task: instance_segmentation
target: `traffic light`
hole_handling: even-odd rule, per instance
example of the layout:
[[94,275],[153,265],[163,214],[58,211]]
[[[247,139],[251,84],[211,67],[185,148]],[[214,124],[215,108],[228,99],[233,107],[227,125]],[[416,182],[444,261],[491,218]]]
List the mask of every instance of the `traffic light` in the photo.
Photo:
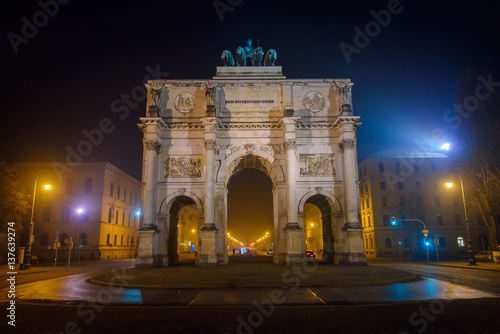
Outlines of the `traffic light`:
[[425,241],[425,244],[428,248],[430,246],[430,242],[429,241]]
[[391,225],[395,226],[396,224],[397,226],[397,222],[395,217],[393,215],[391,218]]

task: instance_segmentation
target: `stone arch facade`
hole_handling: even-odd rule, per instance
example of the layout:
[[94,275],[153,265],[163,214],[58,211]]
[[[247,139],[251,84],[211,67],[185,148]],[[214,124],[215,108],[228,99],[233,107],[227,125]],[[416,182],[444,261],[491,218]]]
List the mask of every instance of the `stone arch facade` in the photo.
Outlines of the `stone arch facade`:
[[363,249],[362,229],[359,220],[359,199],[356,154],[356,131],[360,124],[358,116],[353,116],[351,104],[351,82],[344,79],[285,79],[279,66],[257,67],[239,69],[234,67],[218,67],[216,76],[209,80],[151,80],[145,85],[148,89],[148,109],[138,125],[144,135],[142,218],[137,266],[163,266],[175,263],[171,235],[175,232],[170,230],[178,207],[187,202],[197,206],[199,214],[198,254],[197,261],[200,265],[223,265],[227,263],[227,183],[236,171],[247,168],[257,168],[269,176],[273,185],[274,240],[275,245],[274,262],[281,264],[305,264],[304,243],[303,208],[307,200],[321,208],[327,230],[325,234],[333,236],[327,243],[334,244],[334,248],[326,257],[327,262],[347,264],[366,264]]

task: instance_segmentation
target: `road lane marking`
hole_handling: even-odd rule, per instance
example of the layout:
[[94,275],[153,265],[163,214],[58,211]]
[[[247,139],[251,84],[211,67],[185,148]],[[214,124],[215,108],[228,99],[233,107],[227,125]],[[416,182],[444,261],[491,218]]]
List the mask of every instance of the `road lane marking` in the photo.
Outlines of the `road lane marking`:
[[203,288],[196,296],[187,306],[191,306],[192,304],[193,303],[194,303],[197,298],[198,300],[198,298],[204,290]]
[[315,297],[320,300],[322,304],[327,305],[321,298],[316,295],[313,291],[308,288],[306,289]]

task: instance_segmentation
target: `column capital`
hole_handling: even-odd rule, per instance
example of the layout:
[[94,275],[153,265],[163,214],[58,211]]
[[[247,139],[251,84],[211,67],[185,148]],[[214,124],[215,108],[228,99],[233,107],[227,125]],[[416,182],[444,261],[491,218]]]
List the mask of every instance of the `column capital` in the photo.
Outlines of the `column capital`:
[[217,140],[215,139],[205,139],[205,142],[204,140],[206,150],[215,150],[217,146]]
[[146,141],[145,142],[145,147],[147,151],[156,151],[156,153],[159,153],[161,148],[161,145],[158,141],[154,140],[148,140]]
[[340,141],[339,146],[341,152],[343,153],[345,149],[351,150],[355,148],[355,140],[353,139],[344,139]]
[[285,150],[295,150],[297,147],[296,140],[285,140],[284,143]]

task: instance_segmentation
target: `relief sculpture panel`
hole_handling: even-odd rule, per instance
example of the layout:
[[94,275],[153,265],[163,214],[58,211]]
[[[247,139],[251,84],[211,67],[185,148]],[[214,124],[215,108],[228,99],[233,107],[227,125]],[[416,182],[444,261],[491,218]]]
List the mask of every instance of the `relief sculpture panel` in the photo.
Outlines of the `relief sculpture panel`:
[[333,164],[333,154],[300,154],[300,161],[301,165],[300,170],[300,176],[335,176],[335,170]]
[[166,173],[165,177],[201,177],[201,167],[202,163],[200,157],[179,157],[167,156],[165,165]]

